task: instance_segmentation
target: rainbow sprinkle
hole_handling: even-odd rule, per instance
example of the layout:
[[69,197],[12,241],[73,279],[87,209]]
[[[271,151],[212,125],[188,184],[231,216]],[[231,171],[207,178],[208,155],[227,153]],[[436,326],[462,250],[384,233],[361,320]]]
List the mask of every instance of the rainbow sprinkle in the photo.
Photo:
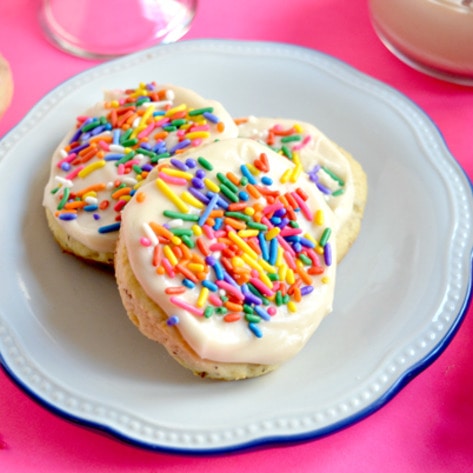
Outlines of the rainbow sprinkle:
[[[122,97],[105,103],[106,114],[102,116],[77,116],[76,130],[70,141],[60,152],[61,157],[57,163],[56,187],[51,191],[58,199],[56,217],[62,220],[75,220],[81,214],[89,214],[92,219],[100,221],[105,211],[113,211],[115,223],[110,223],[98,227],[98,233],[116,232],[120,228],[121,212],[149,173],[162,159],[171,157],[200,145],[215,133],[221,133],[224,129],[224,123],[215,115],[212,107],[193,109],[182,103],[176,103],[173,90],[158,87],[156,83],[142,83],[135,89],[123,90]],[[112,182],[98,182],[96,186],[82,187],[82,179],[107,166],[113,166],[117,178]],[[178,177],[166,176],[165,184],[180,182]]]
[[[241,167],[239,175],[229,172],[225,174],[213,172],[213,165],[204,158],[173,159],[160,164],[160,171],[167,174],[185,173],[182,182],[165,185],[159,177],[155,180],[156,188],[168,201],[172,209],[164,209],[165,225],[152,221],[143,223],[143,235],[139,244],[147,248],[153,246],[152,264],[157,277],[177,278],[181,283],[164,290],[172,304],[198,317],[220,317],[225,323],[246,323],[249,331],[259,339],[264,335],[264,323],[268,323],[282,305],[290,312],[296,312],[298,302],[313,292],[315,283],[328,281],[325,269],[332,264],[331,230],[322,226],[324,221],[322,209],[311,211],[306,203],[308,196],[295,182],[292,190],[282,193],[273,186],[273,181],[267,174],[270,170],[270,164],[264,152],[252,163]],[[318,241],[300,227],[301,219],[320,227],[321,236]],[[197,290],[195,299],[192,303],[180,297],[190,289]],[[192,195],[195,204],[184,201],[183,195]],[[142,202],[147,198],[138,191],[137,202]],[[154,233],[155,244],[151,243],[150,228]]]

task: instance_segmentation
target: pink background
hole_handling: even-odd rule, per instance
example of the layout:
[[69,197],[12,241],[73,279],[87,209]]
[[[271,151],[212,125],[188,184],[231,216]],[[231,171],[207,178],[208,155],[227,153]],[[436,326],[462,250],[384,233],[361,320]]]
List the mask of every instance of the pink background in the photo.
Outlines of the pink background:
[[[236,472],[244,471],[351,472],[453,472],[471,471],[473,464],[473,366],[471,352],[473,344],[473,314],[467,313],[458,333],[439,359],[413,380],[383,408],[357,424],[325,438],[294,445],[265,448],[228,455],[210,456],[182,456],[142,450],[59,418],[33,401],[0,370],[0,471],[98,471]],[[473,89],[445,83],[423,75],[402,64],[383,47],[375,35],[370,24],[366,0],[293,0],[289,1],[245,0],[226,2],[219,0],[200,0],[199,10],[191,30],[185,38],[222,38],[279,41],[310,47],[329,54],[400,90],[426,111],[440,129],[451,151],[471,178],[473,174],[473,152],[471,126],[473,122]],[[15,82],[15,92],[12,104],[0,123],[0,137],[13,127],[44,94],[64,80],[93,66],[94,62],[72,57],[54,48],[44,39],[37,20],[38,0],[1,0],[0,5],[0,52],[11,64]]]

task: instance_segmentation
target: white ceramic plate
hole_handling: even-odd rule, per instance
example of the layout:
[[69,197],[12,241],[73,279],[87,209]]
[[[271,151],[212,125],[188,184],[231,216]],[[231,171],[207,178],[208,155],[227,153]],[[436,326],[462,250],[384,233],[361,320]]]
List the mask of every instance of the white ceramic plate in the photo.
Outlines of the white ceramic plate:
[[[263,444],[316,438],[358,421],[381,406],[443,350],[457,329],[469,300],[471,278],[472,220],[472,194],[470,185],[430,120],[404,96],[330,57],[311,50],[280,44],[213,41],[192,41],[157,48],[98,66],[65,82],[41,100],[12,132],[0,143],[0,213],[3,227],[0,233],[0,345],[2,365],[23,388],[59,415],[97,427],[141,446],[186,452],[216,452]],[[198,379],[171,360],[161,347],[142,337],[128,321],[121,306],[113,277],[60,252],[48,231],[41,205],[42,189],[47,177],[50,154],[73,120],[90,103],[100,99],[102,89],[133,86],[149,80],[174,83],[195,89],[202,95],[222,101],[234,116],[257,115],[293,117],[314,123],[358,158],[369,177],[369,199],[361,235],[339,270],[335,308],[300,355],[270,375],[248,381],[224,383]]]

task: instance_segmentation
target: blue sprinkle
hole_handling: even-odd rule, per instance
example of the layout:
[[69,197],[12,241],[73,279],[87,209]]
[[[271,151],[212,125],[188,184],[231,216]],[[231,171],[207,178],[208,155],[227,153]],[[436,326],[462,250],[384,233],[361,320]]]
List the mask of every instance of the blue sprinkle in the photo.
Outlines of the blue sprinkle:
[[63,213],[59,215],[59,219],[61,220],[68,221],[77,219],[77,214],[73,213]]
[[191,145],[191,140],[187,139],[185,139],[179,142],[168,151],[172,154],[176,153],[176,151],[183,149]]
[[91,205],[84,206],[83,210],[87,212],[92,212],[98,210],[98,205],[96,204],[89,204]]
[[249,328],[252,332],[257,338],[262,338],[263,334],[261,329],[257,324],[253,323],[249,323],[248,326]]
[[262,258],[266,261],[268,261],[269,257],[269,252],[268,243],[265,237],[263,232],[259,232],[258,235],[259,244],[262,254]]
[[262,307],[260,306],[256,306],[252,308],[254,309],[254,311],[263,319],[267,321],[269,321],[271,317],[270,316],[266,310]]
[[179,317],[175,315],[173,315],[167,319],[167,325],[169,326],[173,326],[179,323]]
[[60,165],[62,171],[66,171],[66,172],[70,170],[72,166],[71,165],[71,164],[67,162],[65,162],[61,163],[61,167]]
[[249,199],[249,194],[245,191],[241,191],[238,193],[238,197],[239,197],[241,201],[248,201]]
[[110,153],[105,156],[105,161],[117,161],[124,157],[125,155],[122,153]]
[[278,243],[277,238],[274,238],[270,240],[269,247],[269,261],[268,261],[271,265],[275,265],[276,263],[277,258],[278,254]]
[[249,183],[254,185],[257,184],[257,181],[249,170],[246,165],[244,165],[244,164],[240,166],[240,169],[243,175],[243,176],[247,178]]
[[216,218],[215,219],[215,223],[213,227],[214,230],[217,231],[221,229],[223,225],[224,221],[223,218],[219,217],[218,217]]
[[216,115],[210,112],[204,112],[203,115],[206,119],[213,123],[219,123],[220,120],[219,119]]
[[112,133],[112,143],[118,145],[120,142],[120,137],[121,133],[120,129],[115,128]]
[[120,229],[120,222],[117,222],[112,224],[99,227],[98,232],[102,234],[117,231]]
[[205,280],[201,282],[201,285],[213,292],[217,292],[218,288],[218,287],[216,284],[209,280]]
[[273,184],[273,180],[268,176],[263,176],[261,179],[262,184],[267,185],[271,185]]
[[190,289],[194,288],[195,287],[195,283],[189,279],[185,278],[184,280],[183,278],[182,284],[186,287]]

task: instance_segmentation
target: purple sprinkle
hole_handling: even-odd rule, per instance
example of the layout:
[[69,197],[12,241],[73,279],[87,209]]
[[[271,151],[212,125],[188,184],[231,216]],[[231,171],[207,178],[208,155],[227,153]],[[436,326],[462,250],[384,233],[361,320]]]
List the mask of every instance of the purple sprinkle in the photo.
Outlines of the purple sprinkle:
[[59,215],[59,219],[66,221],[74,220],[77,219],[77,214],[73,213],[63,213]]
[[300,292],[301,296],[304,296],[310,294],[312,291],[313,293],[314,287],[312,286],[303,286],[302,288],[301,286]]
[[170,161],[173,166],[178,169],[182,171],[187,171],[188,169],[188,168],[185,163],[175,158],[172,158]]
[[197,189],[201,189],[205,188],[205,186],[204,182],[196,177],[195,177],[191,179],[191,183],[193,187]]
[[252,293],[251,292],[248,288],[246,284],[241,285],[242,294],[243,293],[245,297],[245,302],[249,304],[260,305],[262,304],[262,300]]
[[188,158],[185,163],[186,163],[187,166],[192,169],[196,167],[196,161],[192,158]]
[[210,266],[214,266],[216,264],[216,260],[214,256],[210,255],[205,258],[206,265],[207,263]]
[[95,220],[100,220],[101,216],[99,214],[95,213],[94,212],[93,217]]
[[282,217],[286,214],[286,210],[285,208],[281,208],[277,210],[276,210],[273,215],[277,217]]
[[150,164],[148,163],[143,165],[142,165],[141,169],[146,172],[150,172],[154,167]]
[[72,143],[78,140],[82,133],[82,130],[79,128],[74,134],[71,138],[69,142],[70,143]]
[[178,316],[174,315],[167,319],[167,325],[169,326],[173,326],[179,323],[179,319]]
[[72,166],[71,165],[70,163],[66,162],[62,162],[60,168],[61,166],[61,170],[66,171],[66,172],[70,170]]
[[190,139],[184,139],[176,144],[176,145],[169,150],[170,154],[174,154],[177,151],[185,148],[191,145],[191,143],[192,143]]
[[213,123],[219,123],[220,120],[219,119],[216,115],[210,112],[204,112],[203,115],[206,119]]
[[324,260],[326,265],[329,266],[332,264],[332,249],[330,243],[326,243],[326,244],[324,247]]
[[207,205],[209,203],[210,199],[198,190],[192,187],[190,189],[189,187],[189,192],[197,199],[201,201],[203,203]]
[[288,225],[289,221],[289,219],[287,218],[283,218],[277,226],[281,228],[283,228]]
[[328,195],[331,194],[331,190],[325,186],[323,185],[319,182],[317,182],[316,185],[319,190],[323,193]]
[[201,169],[200,169],[196,171],[195,176],[196,177],[199,179],[203,179],[206,175],[205,171]]
[[238,283],[226,272],[225,271],[224,279],[225,281],[235,287],[240,287]]
[[81,145],[80,145],[74,148],[69,151],[69,154],[76,153],[76,154],[80,151],[90,146],[88,145],[90,144],[86,143]]
[[300,237],[299,242],[302,245],[308,248],[315,248],[315,243],[310,240],[306,238],[302,237]]

